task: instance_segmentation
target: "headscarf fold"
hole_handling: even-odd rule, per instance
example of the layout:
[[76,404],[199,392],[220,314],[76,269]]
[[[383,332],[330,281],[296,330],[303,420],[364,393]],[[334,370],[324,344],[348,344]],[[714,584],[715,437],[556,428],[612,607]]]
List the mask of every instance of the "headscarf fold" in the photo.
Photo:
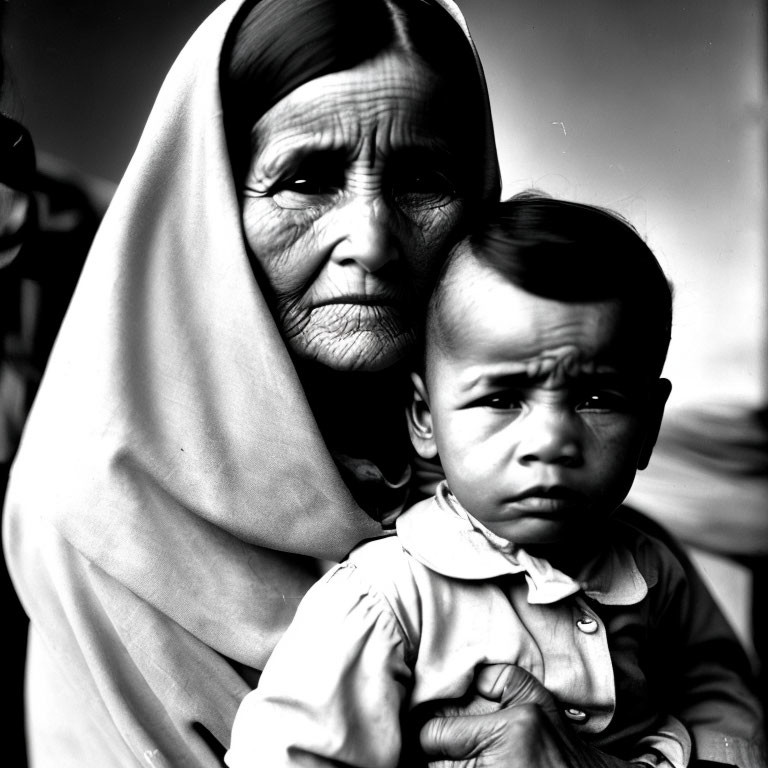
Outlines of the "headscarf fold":
[[[219,88],[219,61],[222,43],[242,0],[227,0],[204,22],[181,53],[163,85],[135,153],[97,235],[52,354],[13,469],[4,516],[4,541],[9,568],[31,623],[28,669],[28,713],[33,766],[215,766],[227,744],[236,707],[255,680],[304,593],[318,576],[318,560],[338,560],[363,538],[381,534],[381,527],[356,505],[325,445],[288,354],[252,272],[241,231],[240,211],[223,132]],[[498,194],[498,172],[487,108],[487,196]],[[440,1],[466,33],[461,14],[448,0]]]

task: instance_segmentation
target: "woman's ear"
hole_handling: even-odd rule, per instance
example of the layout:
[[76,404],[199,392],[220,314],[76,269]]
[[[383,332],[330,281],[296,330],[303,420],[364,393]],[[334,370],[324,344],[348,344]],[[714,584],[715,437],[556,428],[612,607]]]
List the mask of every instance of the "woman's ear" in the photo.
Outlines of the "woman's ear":
[[412,373],[411,378],[413,386],[412,399],[406,413],[410,438],[417,453],[424,459],[434,459],[437,455],[437,449],[434,437],[431,412],[429,407],[428,394],[424,381],[418,373]]
[[664,378],[660,378],[654,383],[645,418],[645,436],[638,463],[638,469],[643,470],[648,466],[660,429],[666,403],[671,391],[672,386],[670,381]]

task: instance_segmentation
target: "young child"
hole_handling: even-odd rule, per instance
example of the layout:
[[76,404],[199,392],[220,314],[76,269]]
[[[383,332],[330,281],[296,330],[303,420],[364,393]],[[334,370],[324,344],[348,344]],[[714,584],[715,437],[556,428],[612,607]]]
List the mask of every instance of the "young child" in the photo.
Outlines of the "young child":
[[[474,233],[455,248],[440,275],[428,308],[423,369],[413,375],[414,397],[408,416],[412,444],[423,459],[439,458],[446,477],[434,496],[406,510],[396,521],[397,534],[362,544],[311,589],[266,667],[257,690],[245,697],[235,721],[227,765],[293,765],[398,766],[406,725],[417,709],[452,700],[466,701],[479,668],[495,664],[518,665],[533,674],[551,692],[575,731],[585,740],[622,759],[652,766],[687,766],[692,753],[689,730],[700,725],[728,736],[743,768],[760,764],[737,745],[757,733],[760,718],[748,694],[723,671],[697,668],[691,652],[708,620],[691,601],[683,568],[666,546],[612,517],[650,457],[671,385],[661,375],[670,337],[672,296],[669,284],[650,250],[629,224],[600,208],[526,195],[500,204]],[[685,685],[702,692],[691,712],[676,712]]]

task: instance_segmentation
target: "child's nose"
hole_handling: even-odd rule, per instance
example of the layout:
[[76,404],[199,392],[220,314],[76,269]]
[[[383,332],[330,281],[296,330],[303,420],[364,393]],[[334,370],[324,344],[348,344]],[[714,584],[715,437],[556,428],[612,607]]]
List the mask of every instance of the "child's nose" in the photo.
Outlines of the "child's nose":
[[532,410],[525,418],[525,423],[520,425],[523,431],[518,444],[518,455],[520,463],[529,464],[538,462],[576,468],[583,463],[580,428],[576,416],[568,410],[550,407],[539,407]]

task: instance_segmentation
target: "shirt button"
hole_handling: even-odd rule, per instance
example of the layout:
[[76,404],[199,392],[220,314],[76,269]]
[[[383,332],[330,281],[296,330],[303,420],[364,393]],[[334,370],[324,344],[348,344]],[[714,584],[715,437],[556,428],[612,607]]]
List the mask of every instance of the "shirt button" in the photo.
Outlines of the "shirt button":
[[588,718],[588,714],[581,710],[574,708],[566,708],[564,711],[566,718],[576,723],[581,723],[585,722]]
[[598,629],[598,625],[595,619],[589,616],[584,615],[575,623],[579,630],[586,634],[594,634]]

